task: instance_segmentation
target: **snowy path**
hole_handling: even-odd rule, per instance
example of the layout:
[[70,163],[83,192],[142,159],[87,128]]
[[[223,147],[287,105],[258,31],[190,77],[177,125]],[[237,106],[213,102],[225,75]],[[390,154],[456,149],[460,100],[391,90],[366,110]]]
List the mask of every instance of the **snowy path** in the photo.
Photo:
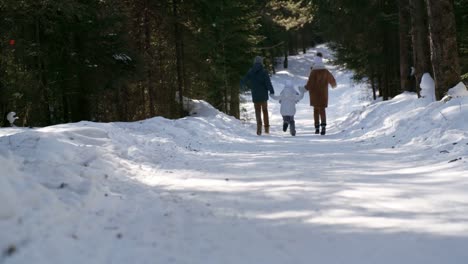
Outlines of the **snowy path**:
[[254,136],[247,142],[219,146],[222,152],[211,152],[210,156],[195,157],[186,165],[198,173],[176,174],[166,182],[160,182],[157,178],[155,185],[165,185],[167,189],[177,191],[188,213],[184,217],[192,218],[179,226],[178,247],[188,259],[182,258],[179,263],[443,263],[456,257],[451,263],[463,263],[468,257],[466,247],[468,240],[468,202],[466,171],[449,170],[445,164],[434,165],[431,161],[425,161],[424,153],[417,154],[398,151],[383,153],[381,149],[369,149],[358,143],[344,141],[337,136],[318,138],[305,131],[305,135],[294,138],[285,138],[275,133],[271,136],[259,139]]
[[[468,259],[468,177],[466,160],[468,136],[464,125],[453,126],[447,131],[431,127],[432,112],[443,112],[449,118],[468,115],[467,99],[452,102],[454,108],[467,109],[460,114],[439,108],[446,106],[414,107],[422,103],[403,97],[366,112],[363,107],[366,103],[358,85],[352,85],[350,74],[333,69],[340,86],[332,91],[329,111],[330,134],[322,136],[312,134],[312,111],[307,102],[307,95],[298,107],[296,138],[282,132],[278,103],[270,101],[271,135],[257,137],[254,133],[253,120],[245,124],[214,111],[175,121],[157,118],[141,122],[101,124],[84,122],[34,130],[8,129],[0,131],[0,163],[4,169],[0,178],[0,199],[7,202],[0,206],[0,246],[3,251],[0,263],[127,263],[230,264],[390,263],[465,263]],[[280,72],[272,79],[278,94],[286,79],[302,86],[307,76],[311,55],[294,57],[289,72]],[[419,125],[406,121],[414,112],[405,108],[418,110]],[[252,103],[245,102],[245,117],[253,117]],[[352,111],[357,111],[354,116],[346,118]]]

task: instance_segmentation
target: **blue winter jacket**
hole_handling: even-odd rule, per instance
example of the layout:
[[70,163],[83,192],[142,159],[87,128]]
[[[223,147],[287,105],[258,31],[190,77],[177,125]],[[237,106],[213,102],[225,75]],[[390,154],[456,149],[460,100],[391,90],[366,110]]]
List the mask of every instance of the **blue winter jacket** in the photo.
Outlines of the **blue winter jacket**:
[[252,101],[255,103],[260,102],[264,102],[268,100],[268,90],[272,94],[274,94],[274,90],[269,76],[267,72],[260,63],[255,63],[251,69],[247,72],[246,76],[242,78],[241,83],[241,87],[247,86],[251,90],[252,94]]

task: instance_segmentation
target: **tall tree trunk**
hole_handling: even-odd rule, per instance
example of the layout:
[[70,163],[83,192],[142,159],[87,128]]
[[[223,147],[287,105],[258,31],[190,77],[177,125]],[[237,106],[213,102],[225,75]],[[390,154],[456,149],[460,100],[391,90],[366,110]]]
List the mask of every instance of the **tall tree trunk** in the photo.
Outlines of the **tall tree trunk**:
[[283,68],[286,69],[288,68],[288,41],[284,43],[283,49],[284,53]]
[[[87,87],[85,72],[84,67],[85,66],[77,64],[75,69],[76,73],[76,89],[75,87],[76,95],[76,99],[74,98],[74,102],[72,107],[70,108],[71,112],[71,118],[73,122],[76,122],[86,120],[91,120],[90,103],[90,91]],[[73,44],[76,51],[78,55],[81,59],[84,55],[84,44],[80,34],[72,33],[73,39]]]
[[410,87],[409,77],[410,73],[410,56],[411,44],[409,36],[410,20],[409,16],[410,14],[408,6],[409,4],[409,0],[398,0],[399,16],[399,42],[400,46],[399,50],[400,66],[400,87],[402,91],[410,91],[414,90],[413,87]]
[[[390,54],[391,68],[389,68],[389,78],[390,76],[389,83],[389,97],[393,97],[405,91],[401,89],[401,85],[399,80],[400,72],[399,58],[400,54],[398,49],[390,49],[389,56]],[[398,29],[396,29],[388,32],[391,32],[390,37],[391,38],[390,45],[394,47],[397,47],[399,42],[399,38]]]
[[168,88],[166,87],[169,87],[168,82],[170,82],[166,80],[167,75],[166,77],[164,70],[164,63],[163,59],[164,53],[164,47],[161,45],[159,45],[157,50],[158,54],[158,74],[159,78],[158,82],[160,86],[159,87],[157,91],[156,97],[157,101],[158,113],[161,112],[162,105],[165,101],[165,92]]
[[71,121],[70,118],[69,100],[68,95],[68,88],[65,81],[62,77],[61,82],[61,89],[62,109],[62,114],[61,121],[67,123]]
[[[393,42],[392,33],[390,26],[386,22],[383,28],[384,32],[382,45],[383,47],[383,53],[385,60],[387,63],[383,69],[383,79],[382,98],[384,101],[388,100],[391,95],[390,87],[390,81],[392,74],[392,70],[395,65],[393,60],[394,60],[392,49],[392,47],[396,47],[391,43]],[[398,55],[394,56],[397,57]]]
[[[39,90],[41,93],[41,103],[43,110],[45,114],[45,125],[52,125],[52,119],[50,109],[49,93],[48,80],[46,73],[45,65],[43,56],[41,51],[40,53],[36,58],[38,76],[39,84]],[[42,38],[41,40],[42,33],[42,29],[39,18],[36,18],[35,23],[35,39],[36,43],[42,51]]]
[[384,97],[384,89],[383,76],[382,72],[379,72],[377,76],[378,91],[379,97],[385,98]]
[[77,100],[78,105],[77,110],[78,108],[78,113],[74,113],[77,115],[75,115],[76,119],[72,121],[81,121],[85,120],[90,121],[91,119],[89,96],[90,96],[87,88],[86,87],[85,77],[83,71],[79,69],[77,73],[78,77],[78,102]]
[[372,74],[371,79],[371,84],[373,95],[373,100],[376,100],[377,99],[376,90],[376,79],[375,74]]
[[306,54],[307,50],[308,46],[307,48],[307,43],[306,39],[307,41],[306,27],[305,27],[301,29],[301,42],[302,46],[303,54]]
[[411,35],[413,50],[413,58],[414,76],[416,83],[416,91],[420,97],[420,86],[421,79],[424,73],[429,73],[433,76],[430,54],[429,33],[428,29],[427,14],[427,9],[426,5],[425,0],[409,0],[410,5],[411,23]]
[[453,87],[461,81],[461,72],[459,62],[456,34],[456,25],[453,4],[453,0],[426,0],[428,9],[431,55],[432,64],[434,75],[436,99],[439,100],[445,95],[449,88]]
[[296,35],[295,33],[291,31],[287,31],[288,37],[288,53],[291,55],[296,55],[297,53],[297,44]]
[[123,102],[121,93],[122,87],[118,87],[112,95],[113,97],[113,110],[115,110],[116,120],[119,121],[123,121],[123,115],[124,117],[123,111],[124,113],[125,102]]
[[140,94],[139,98],[140,96],[141,103],[139,104],[140,108],[140,117],[137,118],[139,119],[145,119],[149,117],[147,104],[148,100],[146,98],[146,90],[145,85],[144,85],[142,80],[141,80],[137,82],[137,87]]
[[237,85],[232,85],[230,91],[231,91],[230,98],[230,110],[229,114],[233,116],[238,119],[240,118],[240,106],[239,93],[240,95],[239,86]]
[[122,103],[123,107],[123,114],[122,121],[128,121],[133,120],[134,114],[135,116],[134,111],[130,116],[129,109],[129,103],[128,98],[130,98],[129,89],[130,89],[126,83],[125,85],[122,89],[122,95],[120,99]]
[[[6,115],[8,114],[7,111],[8,111],[7,108],[8,107],[7,100],[6,101],[7,96],[5,92],[5,88],[2,83],[1,81],[0,83],[0,119],[1,117],[0,123],[0,127],[6,126],[7,124]],[[3,74],[4,72],[2,68],[2,60],[0,60],[0,74]],[[0,54],[2,54],[2,50],[0,45]]]
[[183,78],[182,71],[183,73],[182,64],[182,58],[181,41],[181,37],[178,19],[178,6],[179,0],[173,0],[172,5],[173,3],[174,28],[175,45],[176,53],[176,59],[177,77],[178,97],[180,105],[179,108],[179,112],[180,116],[183,116],[184,112],[183,105]]
[[226,53],[224,40],[223,39],[222,46],[223,66],[223,93],[224,101],[223,99],[224,107],[223,105],[224,111],[222,112],[229,113],[230,104],[229,103],[230,98],[230,93],[228,92],[229,86],[229,81],[226,64]]
[[153,60],[151,55],[150,57],[151,51],[151,26],[149,16],[149,1],[147,0],[145,1],[144,18],[144,39],[145,37],[144,44],[145,54],[147,58],[146,72],[147,84],[149,104],[149,113],[151,117],[155,117],[155,107],[154,102],[155,100],[154,95],[153,74],[152,70]]
[[[181,97],[179,94],[179,100],[190,91],[189,83],[190,83],[188,76],[186,72],[187,69],[185,61],[185,51],[184,32],[182,27],[180,34],[181,35],[180,40],[180,51],[181,67],[182,81],[183,93]],[[180,114],[184,115],[186,111],[186,109],[183,102],[182,100],[181,107],[181,111],[184,111]]]

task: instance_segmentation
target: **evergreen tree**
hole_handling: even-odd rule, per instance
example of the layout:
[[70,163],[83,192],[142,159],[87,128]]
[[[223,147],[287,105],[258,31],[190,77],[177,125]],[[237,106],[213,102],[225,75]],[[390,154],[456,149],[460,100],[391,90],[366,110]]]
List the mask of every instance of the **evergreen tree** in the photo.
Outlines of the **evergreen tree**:
[[199,84],[206,89],[206,99],[217,108],[234,116],[239,117],[239,80],[249,67],[254,55],[254,46],[258,43],[259,38],[256,34],[258,27],[258,21],[259,17],[254,8],[254,1],[249,0],[237,1],[221,1],[215,2],[204,0],[191,1],[190,9],[197,13],[199,16],[192,16],[190,21],[192,36],[198,50],[198,57],[197,61]]
[[[278,57],[284,57],[283,66],[287,67],[289,55],[302,52],[322,39],[327,40],[336,54],[337,63],[355,71],[357,79],[369,81],[375,94],[386,100],[405,90],[414,89],[415,84],[408,81],[409,66],[414,66],[417,84],[424,72],[433,72],[437,83],[438,99],[460,79],[460,72],[468,73],[467,0],[402,0],[396,1],[374,0],[242,0],[238,1],[178,0],[123,0],[33,0],[2,0],[0,4],[0,106],[3,117],[9,111],[16,111],[20,117],[19,125],[38,126],[84,120],[107,121],[133,121],[158,116],[174,118],[186,115],[183,97],[207,100],[218,109],[239,118],[239,80],[251,66],[253,57],[260,55],[264,57],[267,68],[274,73]],[[429,47],[429,27],[431,31],[432,52]],[[460,59],[461,72],[457,67],[457,57]]]
[[372,1],[351,1],[337,0],[327,1],[317,0],[317,20],[318,26],[325,38],[331,41],[331,46],[336,52],[336,62],[350,69],[354,70],[356,79],[368,79],[373,86],[385,100],[394,96],[401,92],[400,83],[400,73],[398,39],[399,35],[398,26],[398,9],[395,2],[378,0]]
[[[122,77],[122,73],[118,70],[127,67],[129,61],[123,64],[113,56],[120,53],[125,55],[125,49],[120,46],[124,43],[119,37],[119,29],[116,25],[116,8],[111,12],[105,12],[107,8],[113,8],[105,2],[68,0],[66,1],[16,1],[6,2],[2,6],[5,16],[0,27],[15,40],[15,44],[7,54],[2,54],[2,62],[10,74],[2,76],[2,81],[6,86],[15,87],[15,94],[19,94],[13,104],[24,125],[47,125],[69,121],[92,120],[91,109],[91,102],[99,88],[110,87],[113,80]],[[21,83],[17,83],[19,76],[23,76]]]
[[273,0],[263,2],[260,8],[265,11],[263,15],[263,24],[266,29],[262,32],[266,37],[262,43],[265,48],[263,48],[263,53],[272,60],[274,56],[284,55],[284,60],[283,64],[286,69],[288,65],[287,56],[298,54],[299,48],[305,53],[307,47],[311,46],[310,41],[312,38],[311,24],[313,20],[315,11],[315,6],[312,1],[300,0]]

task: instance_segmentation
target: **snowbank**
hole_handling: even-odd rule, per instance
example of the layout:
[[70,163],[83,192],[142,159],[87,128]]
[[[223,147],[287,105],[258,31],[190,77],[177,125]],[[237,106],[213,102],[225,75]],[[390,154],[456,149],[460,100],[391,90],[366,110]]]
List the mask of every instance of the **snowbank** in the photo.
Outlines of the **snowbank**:
[[465,86],[463,82],[460,82],[459,84],[449,90],[447,94],[452,97],[467,97],[468,95],[468,90],[466,86]]
[[430,149],[437,154],[450,152],[452,157],[465,157],[468,153],[465,142],[468,137],[468,99],[464,86],[459,85],[448,92],[455,97],[450,100],[444,100],[433,102],[432,98],[427,97],[419,98],[413,93],[405,92],[388,101],[374,103],[360,110],[352,112],[345,121],[338,125],[345,135],[353,140],[371,143],[395,149],[402,147],[408,147],[418,149]]

